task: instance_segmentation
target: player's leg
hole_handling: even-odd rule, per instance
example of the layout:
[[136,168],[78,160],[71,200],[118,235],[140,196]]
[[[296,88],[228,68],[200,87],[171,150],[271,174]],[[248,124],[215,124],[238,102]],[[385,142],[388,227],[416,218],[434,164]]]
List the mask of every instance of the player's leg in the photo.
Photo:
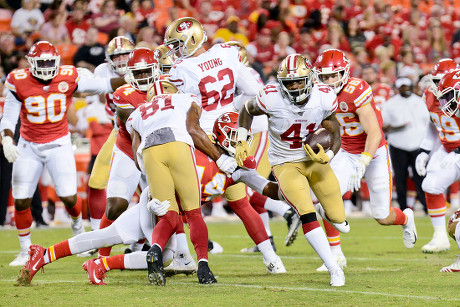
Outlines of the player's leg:
[[99,152],[94,163],[88,183],[88,203],[90,214],[91,225],[93,230],[99,229],[99,225],[106,208],[107,198],[105,189],[107,185],[110,171],[110,164],[114,143],[115,145],[116,136],[118,131],[114,128]]
[[432,240],[422,247],[422,251],[426,253],[431,253],[445,251],[450,248],[450,243],[447,235],[446,226],[446,220],[445,216],[446,210],[446,201],[444,195],[444,193],[449,186],[455,181],[459,179],[459,169],[456,165],[449,168],[441,168],[441,162],[448,153],[441,146],[432,156],[427,166],[427,174],[422,184],[422,188],[425,193],[427,208],[434,230]]
[[407,208],[407,184],[409,161],[409,155],[407,151],[403,150],[390,146],[390,155],[393,168],[394,176],[394,180],[396,188],[397,196],[397,200],[399,204],[399,207],[403,210]]
[[12,190],[13,194],[15,211],[14,213],[17,230],[21,248],[19,255],[8,265],[13,266],[24,266],[29,257],[28,252],[31,241],[30,228],[33,220],[30,207],[32,198],[43,169],[43,163],[41,160],[32,149],[33,144],[20,138],[18,145],[21,150],[21,154],[17,160],[13,163],[12,182]]
[[[345,278],[342,270],[337,263],[331,251],[325,234],[317,220],[314,206],[310,194],[310,185],[307,177],[317,163],[311,162],[304,162],[302,163],[285,163],[281,165],[274,165],[273,172],[278,183],[281,191],[284,197],[299,213],[302,224],[302,228],[304,232],[304,236],[319,256],[328,269],[331,275],[331,286],[342,286],[345,282]],[[340,219],[340,214],[335,214],[333,218]],[[321,191],[318,187],[317,192]],[[343,220],[345,220],[343,212]]]
[[[453,213],[449,220],[448,228],[448,232],[451,237],[455,240],[460,250],[460,222],[459,224],[460,216],[460,212],[458,209],[457,211]],[[460,256],[457,255],[458,258],[455,262],[448,266],[444,267],[439,271],[442,272],[460,272]]]

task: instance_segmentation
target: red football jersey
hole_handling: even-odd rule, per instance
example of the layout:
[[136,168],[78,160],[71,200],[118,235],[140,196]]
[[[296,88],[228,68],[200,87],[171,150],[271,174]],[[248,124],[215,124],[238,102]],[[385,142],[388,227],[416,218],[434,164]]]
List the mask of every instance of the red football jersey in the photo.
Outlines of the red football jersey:
[[215,196],[223,194],[228,187],[234,183],[232,178],[227,176],[225,173],[221,172],[214,161],[205,154],[197,149],[195,149],[196,162],[197,166],[197,170],[201,185],[202,201],[209,201]]
[[[130,109],[134,110],[136,108],[140,105],[146,102],[147,93],[135,89],[129,84],[125,84],[117,89],[113,94],[113,101],[115,105],[119,108],[124,109]],[[132,142],[130,134],[127,132],[125,124],[117,117],[117,122],[119,129],[116,140],[116,146],[127,155],[134,160],[132,149]]]
[[77,88],[77,84],[79,79],[78,74],[74,66],[65,65],[60,67],[57,76],[52,79],[49,83],[43,83],[31,75],[29,69],[15,70],[9,73],[5,84],[16,96],[22,103],[20,115],[21,123],[20,133],[22,137],[28,141],[36,143],[45,143],[53,141],[68,134],[68,125],[67,116],[68,108],[72,101],[72,96]]
[[341,147],[348,152],[354,154],[359,154],[364,152],[367,135],[360,123],[359,117],[356,112],[358,108],[370,103],[375,112],[381,130],[382,138],[379,147],[385,145],[386,143],[382,129],[382,122],[383,124],[381,113],[376,107],[373,97],[370,85],[364,80],[351,77],[337,96],[338,102],[338,107],[336,110],[336,115],[341,127],[341,137],[342,143]]
[[456,117],[455,115],[451,117],[446,116],[440,109],[440,104],[433,93],[428,86],[424,92],[424,97],[426,101],[427,107],[430,113],[431,120],[435,125],[438,131],[438,134],[442,144],[447,152],[451,152],[452,151],[460,146],[460,118]]
[[377,83],[373,89],[372,89],[374,101],[377,107],[380,108],[382,104],[384,104],[394,93],[392,89],[388,84],[382,83]]

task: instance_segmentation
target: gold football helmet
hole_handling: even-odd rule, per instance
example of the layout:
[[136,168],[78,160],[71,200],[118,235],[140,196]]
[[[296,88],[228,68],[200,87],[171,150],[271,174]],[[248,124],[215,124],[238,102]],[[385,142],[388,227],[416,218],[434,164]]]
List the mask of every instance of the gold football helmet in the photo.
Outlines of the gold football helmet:
[[302,104],[307,102],[314,84],[313,81],[314,75],[312,66],[308,59],[299,54],[294,54],[292,55],[288,55],[281,63],[277,72],[277,78],[280,85],[282,95],[292,103],[297,104]]
[[155,50],[154,52],[154,56],[157,61],[158,61],[161,74],[165,75],[169,74],[169,71],[174,63],[172,56],[168,56],[168,51],[171,51],[170,50],[167,46],[163,45],[159,45]]
[[206,33],[201,23],[197,19],[190,17],[184,17],[176,20],[169,25],[165,33],[164,44],[171,49],[168,52],[168,56],[173,55],[179,59],[180,59],[192,56],[207,40]]
[[239,55],[243,64],[244,64],[247,66],[249,66],[248,55],[247,51],[244,45],[241,43],[237,41],[230,41],[225,43],[228,45],[237,47],[239,51]]
[[[105,54],[107,62],[110,64],[112,71],[113,71],[123,76],[127,71],[126,69],[128,60],[128,56],[130,52],[135,48],[134,44],[127,38],[123,36],[117,36],[111,40],[108,44],[106,48]],[[114,59],[118,55],[127,55],[119,58]]]
[[147,92],[147,102],[151,101],[155,96],[165,94],[174,94],[180,92],[174,84],[167,80],[156,80],[150,87]]

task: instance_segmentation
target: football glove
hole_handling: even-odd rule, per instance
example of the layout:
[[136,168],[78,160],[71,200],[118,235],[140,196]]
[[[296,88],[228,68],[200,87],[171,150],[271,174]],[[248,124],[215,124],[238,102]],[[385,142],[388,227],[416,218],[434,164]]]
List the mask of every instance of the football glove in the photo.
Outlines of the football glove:
[[426,174],[426,166],[429,159],[429,155],[425,152],[423,152],[423,151],[419,153],[416,158],[415,165],[416,171],[419,176],[425,176]]
[[156,215],[157,216],[163,216],[167,213],[170,206],[170,202],[167,200],[166,200],[162,202],[159,200],[155,198],[154,198],[147,203],[147,210],[151,213]]
[[238,141],[236,146],[235,149],[236,151],[235,158],[238,164],[238,166],[243,167],[244,162],[249,155],[250,157],[250,151],[249,146],[247,142],[243,140],[239,141]]
[[317,153],[314,152],[312,148],[308,144],[304,144],[303,148],[312,161],[319,163],[324,164],[328,163],[330,159],[329,155],[327,155],[322,146],[323,145],[317,144],[317,145],[319,149],[319,152]]
[[348,184],[348,191],[354,192],[359,190],[361,185],[361,180],[365,173],[366,168],[369,164],[371,162],[372,158],[368,153],[362,153],[357,163],[356,163],[354,172],[350,177]]
[[444,157],[440,164],[441,168],[446,169],[448,169],[452,167],[457,164],[460,160],[460,154],[458,154],[452,151],[448,155]]
[[236,169],[239,166],[234,158],[227,155],[222,154],[216,161],[216,163],[219,169],[227,174],[231,175]]
[[13,143],[13,139],[9,136],[3,136],[2,140],[3,150],[6,159],[11,163],[15,162],[20,155],[19,149]]

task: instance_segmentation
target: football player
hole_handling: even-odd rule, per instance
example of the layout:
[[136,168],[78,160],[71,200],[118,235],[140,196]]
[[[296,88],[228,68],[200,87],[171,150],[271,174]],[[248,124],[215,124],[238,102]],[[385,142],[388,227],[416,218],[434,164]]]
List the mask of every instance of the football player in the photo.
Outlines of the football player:
[[[350,61],[342,51],[335,49],[329,49],[320,54],[315,63],[314,69],[319,81],[330,86],[338,96],[338,107],[336,111],[336,116],[340,125],[340,131],[342,143],[341,148],[335,157],[331,162],[331,166],[339,181],[342,195],[349,191],[353,192],[359,190],[363,176],[369,188],[370,198],[370,206],[372,215],[380,225],[403,225],[403,242],[407,248],[412,248],[416,240],[416,232],[413,211],[408,208],[402,211],[398,208],[391,208],[391,189],[392,185],[389,154],[387,145],[382,129],[382,117],[374,102],[371,88],[367,82],[361,79],[350,77]],[[346,266],[346,260],[341,250],[339,232],[326,222],[325,227],[331,248],[342,266]],[[325,266],[318,269],[323,270]]]
[[[452,215],[449,219],[447,228],[449,234],[456,242],[460,250],[460,222],[459,224],[460,218],[460,209],[457,209]],[[439,271],[442,272],[460,272],[460,256],[457,255],[458,258],[455,262],[448,266],[444,267]]]
[[[446,201],[444,193],[449,186],[458,179],[456,172],[455,160],[457,156],[456,151],[460,144],[460,130],[458,125],[460,121],[456,112],[456,102],[447,103],[446,94],[452,95],[455,90],[449,89],[457,83],[450,78],[445,80],[442,89],[437,89],[442,77],[458,68],[457,64],[451,59],[441,59],[434,67],[431,74],[432,83],[431,86],[425,89],[424,96],[430,115],[432,124],[428,130],[421,145],[421,151],[416,159],[416,170],[420,176],[426,176],[423,181],[422,188],[425,194],[428,212],[434,229],[432,240],[421,248],[423,253],[431,253],[444,251],[450,249],[450,243],[447,235],[445,218],[446,206]],[[438,138],[441,142],[441,146],[435,148]],[[433,152],[430,159],[430,151],[434,151]],[[444,99],[442,104],[440,99]]]
[[[253,116],[267,114],[269,121],[269,146],[268,153],[273,172],[285,200],[295,208],[300,216],[305,237],[326,265],[331,275],[330,286],[342,286],[346,283],[343,271],[337,263],[328,245],[327,239],[317,220],[314,206],[310,194],[311,188],[323,205],[327,215],[334,225],[345,232],[349,232],[349,226],[345,218],[343,203],[338,182],[328,162],[340,148],[340,131],[334,112],[338,106],[336,96],[331,88],[325,85],[314,84],[314,74],[313,69],[308,59],[299,54],[294,54],[286,57],[279,66],[277,73],[278,85],[267,85],[258,93],[257,97],[248,100],[240,112],[238,135],[238,143],[236,149],[236,160],[241,166],[245,157],[249,155],[247,140],[248,132]],[[334,143],[331,149],[325,151],[320,145],[318,154],[308,145],[303,148],[302,141],[308,134],[318,129],[320,125],[330,131],[334,137]]]
[[155,49],[154,53],[155,57],[159,64],[159,68],[161,75],[169,75],[169,72],[174,62],[172,55],[168,54],[168,53],[170,49],[164,45],[160,45]]
[[[145,48],[136,48],[131,51],[127,64],[127,71],[129,83],[122,86],[113,93],[113,102],[116,108],[118,132],[115,143],[110,163],[109,177],[107,185],[107,206],[104,214],[101,219],[100,228],[104,228],[110,225],[120,214],[126,210],[133,195],[140,182],[141,177],[141,173],[136,167],[132,151],[131,138],[126,129],[125,123],[130,114],[140,105],[146,102],[147,92],[150,86],[159,77],[158,64],[154,57],[154,53],[151,49]],[[99,256],[109,256],[111,247],[99,249]]]
[[[5,157],[13,164],[13,195],[15,203],[15,216],[21,248],[20,254],[9,265],[14,266],[22,266],[27,262],[28,256],[27,252],[31,244],[30,229],[32,218],[30,207],[31,200],[44,166],[46,166],[53,180],[57,194],[63,202],[72,219],[71,227],[75,235],[84,231],[81,216],[81,199],[76,195],[77,181],[75,160],[68,129],[67,112],[74,92],[89,92],[100,94],[111,92],[124,82],[123,78],[113,79],[102,79],[80,76],[76,68],[68,65],[60,66],[60,56],[54,46],[45,40],[33,44],[26,57],[31,68],[11,71],[8,75],[5,84],[9,90],[6,98],[3,116],[0,127]],[[19,115],[21,119],[21,136],[17,145],[13,145],[13,134]]]
[[[270,239],[272,246],[276,252],[276,249],[270,227],[269,220],[268,210],[275,212],[286,219],[288,226],[288,233],[285,238],[285,245],[288,246],[292,244],[296,237],[298,229],[300,226],[300,220],[296,212],[288,205],[281,201],[275,200],[255,192],[248,190],[249,200],[251,205],[260,216],[264,224],[265,229]],[[257,172],[267,179],[271,173],[271,168],[268,159],[268,120],[265,114],[260,116],[255,116],[251,125],[252,141],[250,145],[250,154],[254,157],[257,164]],[[225,43],[238,48],[241,61],[247,66],[250,71],[256,78],[260,86],[264,86],[260,76],[253,68],[249,66],[249,62],[247,56],[247,51],[242,43],[235,41]],[[243,104],[247,99],[252,98],[240,93],[235,99],[234,108],[239,112]],[[257,245],[247,248],[243,248],[240,252],[252,253],[259,252]]]
[[[107,185],[109,174],[110,160],[118,131],[115,115],[116,107],[113,102],[112,92],[105,95],[106,100],[105,105],[106,114],[112,121],[114,128],[99,152],[95,161],[93,167],[88,183],[88,203],[90,215],[91,226],[93,230],[99,229],[100,222],[106,208],[107,197],[105,189]],[[97,66],[94,72],[95,77],[124,77],[127,71],[127,64],[129,53],[134,49],[134,45],[128,38],[121,36],[117,36],[110,41],[105,50],[106,62]]]

